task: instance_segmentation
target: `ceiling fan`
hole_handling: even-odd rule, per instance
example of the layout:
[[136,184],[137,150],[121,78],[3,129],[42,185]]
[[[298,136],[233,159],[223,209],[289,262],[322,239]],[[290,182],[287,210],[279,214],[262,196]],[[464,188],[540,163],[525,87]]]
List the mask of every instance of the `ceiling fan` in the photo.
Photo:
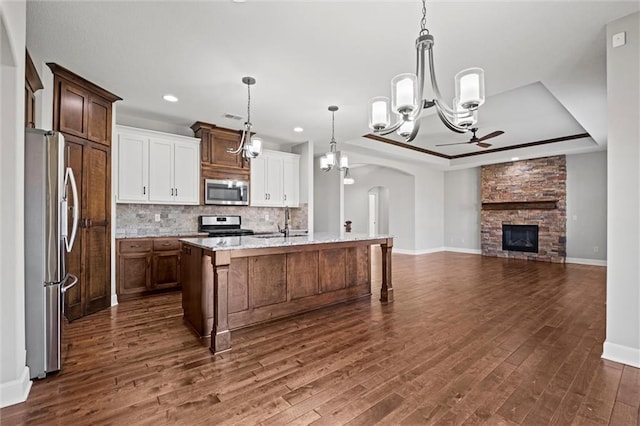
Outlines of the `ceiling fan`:
[[475,135],[479,128],[472,128],[473,135],[469,141],[465,142],[452,143],[435,145],[436,147],[441,146],[455,145],[462,144],[469,144],[474,143],[478,146],[482,148],[487,148],[492,145],[483,141],[502,135],[505,132],[500,130],[492,132],[482,137],[479,138]]

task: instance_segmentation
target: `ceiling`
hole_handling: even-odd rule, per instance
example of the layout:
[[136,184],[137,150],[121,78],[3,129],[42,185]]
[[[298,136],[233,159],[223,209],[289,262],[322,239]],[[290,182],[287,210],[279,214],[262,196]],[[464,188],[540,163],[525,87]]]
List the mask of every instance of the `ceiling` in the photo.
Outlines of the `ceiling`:
[[[640,2],[593,1],[433,2],[427,3],[427,26],[435,39],[434,54],[439,85],[444,98],[453,99],[453,76],[460,70],[477,65],[485,70],[487,101],[479,110],[478,137],[499,129],[506,133],[489,141],[493,146],[485,150],[471,143],[440,147],[434,145],[468,141],[470,135],[449,132],[433,114],[423,118],[420,133],[413,144],[420,152],[361,137],[367,134],[367,102],[370,97],[390,94],[390,79],[396,74],[415,70],[415,41],[419,28],[421,6],[419,1],[281,1],[248,0],[242,4],[230,1],[160,2],[64,1],[27,1],[27,46],[35,61],[56,62],[125,99],[117,106],[118,120],[138,118],[164,124],[185,134],[196,120],[239,129],[243,122],[222,117],[226,113],[246,117],[246,88],[240,79],[248,74],[258,81],[252,88],[251,116],[255,131],[269,143],[284,145],[313,140],[317,154],[327,150],[332,123],[328,105],[339,105],[335,118],[338,149],[435,164],[447,168],[508,160],[514,156],[525,157],[606,149],[606,23],[640,10]],[[509,147],[585,133],[592,136],[516,149]],[[168,103],[161,98],[169,92],[180,98],[178,103]],[[301,134],[292,131],[297,125],[305,129]],[[484,151],[489,153],[455,158]],[[440,157],[423,152],[439,152]]]

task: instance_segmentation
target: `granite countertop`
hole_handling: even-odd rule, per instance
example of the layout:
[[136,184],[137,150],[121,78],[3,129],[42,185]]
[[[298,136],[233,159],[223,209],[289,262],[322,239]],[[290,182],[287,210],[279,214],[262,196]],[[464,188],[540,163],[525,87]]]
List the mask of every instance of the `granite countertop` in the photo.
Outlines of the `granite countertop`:
[[144,238],[173,238],[196,237],[205,237],[209,234],[205,232],[190,232],[154,231],[150,231],[140,234],[141,233],[131,234],[116,234],[116,239]]
[[373,235],[353,233],[345,233],[339,234],[331,233],[293,234],[286,238],[281,234],[266,234],[249,236],[227,237],[197,238],[184,238],[180,241],[206,249],[213,250],[229,250],[250,249],[280,247],[315,244],[320,244],[351,241],[357,241],[381,239],[386,238],[393,238],[389,235]]

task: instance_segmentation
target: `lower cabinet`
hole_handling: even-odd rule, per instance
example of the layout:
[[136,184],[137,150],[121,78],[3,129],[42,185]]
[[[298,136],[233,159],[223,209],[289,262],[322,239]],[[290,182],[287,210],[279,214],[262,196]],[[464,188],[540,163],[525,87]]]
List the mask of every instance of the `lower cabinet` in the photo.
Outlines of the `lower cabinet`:
[[121,239],[117,241],[117,292],[119,300],[125,300],[165,291],[180,289],[180,243],[178,238],[137,238],[133,239]]

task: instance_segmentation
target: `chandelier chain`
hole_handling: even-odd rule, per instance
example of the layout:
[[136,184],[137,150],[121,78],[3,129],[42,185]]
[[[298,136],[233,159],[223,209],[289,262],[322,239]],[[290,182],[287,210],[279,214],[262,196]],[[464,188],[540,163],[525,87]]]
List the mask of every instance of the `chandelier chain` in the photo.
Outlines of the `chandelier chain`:
[[429,34],[429,30],[426,27],[426,0],[422,0],[422,11],[421,26],[420,35]]

